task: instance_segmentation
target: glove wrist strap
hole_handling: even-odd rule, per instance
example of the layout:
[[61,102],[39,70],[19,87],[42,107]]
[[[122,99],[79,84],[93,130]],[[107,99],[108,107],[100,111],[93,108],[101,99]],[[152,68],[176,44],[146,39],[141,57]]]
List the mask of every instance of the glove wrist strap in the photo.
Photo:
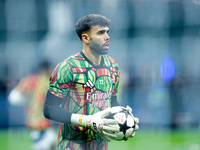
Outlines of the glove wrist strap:
[[86,127],[86,121],[87,123],[86,119],[87,120],[85,115],[76,114],[72,114],[71,119],[71,124],[74,125],[81,126],[82,127]]

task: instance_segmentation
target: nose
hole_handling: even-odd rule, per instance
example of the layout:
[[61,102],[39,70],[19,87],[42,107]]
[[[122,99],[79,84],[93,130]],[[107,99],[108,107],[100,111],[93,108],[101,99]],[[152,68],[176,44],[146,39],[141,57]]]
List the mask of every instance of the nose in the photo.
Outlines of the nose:
[[110,38],[110,37],[107,32],[105,39],[105,40],[109,40]]

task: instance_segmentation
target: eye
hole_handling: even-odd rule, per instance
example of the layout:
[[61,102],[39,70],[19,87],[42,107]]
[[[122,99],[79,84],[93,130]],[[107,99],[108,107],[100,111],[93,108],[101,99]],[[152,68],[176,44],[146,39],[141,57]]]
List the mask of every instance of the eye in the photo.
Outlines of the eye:
[[106,31],[102,30],[97,33],[100,35],[106,33],[104,32]]

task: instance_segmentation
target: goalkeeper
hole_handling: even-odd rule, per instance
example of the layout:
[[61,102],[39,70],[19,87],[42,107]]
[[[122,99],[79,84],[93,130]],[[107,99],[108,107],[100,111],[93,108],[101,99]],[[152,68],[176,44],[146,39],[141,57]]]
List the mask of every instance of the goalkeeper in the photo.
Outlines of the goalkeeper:
[[78,20],[75,26],[76,32],[82,43],[83,49],[76,54],[60,62],[54,70],[50,78],[50,82],[44,106],[44,116],[49,119],[60,122],[60,126],[58,136],[58,141],[57,150],[107,150],[107,142],[116,137],[114,133],[120,130],[115,126],[118,122],[113,119],[103,119],[111,111],[111,107],[119,105],[117,101],[117,95],[119,80],[119,69],[118,65],[114,59],[106,55],[108,53],[110,36],[108,34],[109,30],[110,20],[101,15],[96,14],[92,14],[83,17]]

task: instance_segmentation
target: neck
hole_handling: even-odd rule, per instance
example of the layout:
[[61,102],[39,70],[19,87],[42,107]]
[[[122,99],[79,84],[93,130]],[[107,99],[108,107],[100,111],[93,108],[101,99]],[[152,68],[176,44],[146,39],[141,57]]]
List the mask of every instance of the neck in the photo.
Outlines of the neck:
[[101,55],[100,55],[96,53],[90,49],[83,48],[82,52],[84,53],[84,54],[93,64],[98,65],[101,63]]

